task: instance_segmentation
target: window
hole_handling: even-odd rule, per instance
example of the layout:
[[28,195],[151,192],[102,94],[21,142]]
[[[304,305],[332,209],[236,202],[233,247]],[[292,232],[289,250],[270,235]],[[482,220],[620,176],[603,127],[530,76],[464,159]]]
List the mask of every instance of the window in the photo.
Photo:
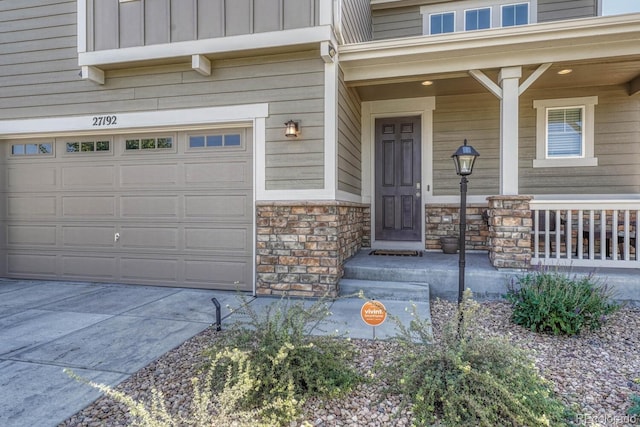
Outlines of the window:
[[189,148],[200,148],[223,147],[235,147],[241,146],[241,134],[214,134],[212,135],[203,135],[189,136]]
[[430,34],[436,34],[449,33],[454,32],[455,28],[455,16],[454,12],[448,12],[435,14],[430,15],[430,24],[429,28]]
[[67,153],[79,153],[102,152],[110,152],[110,140],[102,140],[100,141],[90,141],[68,142],[67,141],[65,145]]
[[502,15],[502,26],[505,27],[521,25],[525,25],[529,23],[529,3],[521,3],[519,4],[505,5],[501,7]]
[[49,155],[53,154],[53,143],[47,142],[45,143],[33,143],[13,144],[12,147],[11,154],[14,156],[21,156],[44,155]]
[[465,31],[469,31],[482,29],[486,29],[491,27],[491,8],[483,8],[479,9],[465,10]]
[[598,102],[596,97],[584,97],[563,99],[534,101],[534,107],[537,111],[536,140],[536,158],[533,162],[533,167],[559,167],[582,166],[597,166],[597,160],[594,156],[594,132],[595,106]]
[[138,150],[152,150],[171,149],[173,146],[173,138],[169,137],[160,137],[156,138],[150,137],[146,137],[144,138],[126,139],[125,144],[125,148],[127,151]]

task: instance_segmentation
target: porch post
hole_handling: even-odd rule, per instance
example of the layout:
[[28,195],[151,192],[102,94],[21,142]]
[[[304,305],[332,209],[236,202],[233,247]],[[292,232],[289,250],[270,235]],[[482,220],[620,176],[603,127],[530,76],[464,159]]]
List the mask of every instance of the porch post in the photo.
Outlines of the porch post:
[[500,123],[500,195],[517,195],[519,191],[518,174],[519,116],[519,80],[522,74],[522,67],[509,67],[507,68],[502,68],[498,77],[498,81],[502,88]]
[[489,217],[489,257],[492,264],[496,268],[524,270],[530,268],[531,258],[531,231],[532,223],[530,207],[531,196],[493,196],[487,198],[489,205],[488,213]]

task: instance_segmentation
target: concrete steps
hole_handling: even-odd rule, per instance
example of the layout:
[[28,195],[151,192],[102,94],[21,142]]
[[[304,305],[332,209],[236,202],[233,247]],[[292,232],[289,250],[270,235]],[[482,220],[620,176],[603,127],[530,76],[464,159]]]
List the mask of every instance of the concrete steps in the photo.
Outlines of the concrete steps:
[[372,280],[343,278],[340,282],[340,295],[357,297],[357,294],[362,290],[366,299],[413,301],[429,302],[429,288],[429,284],[422,282],[400,282],[381,280]]

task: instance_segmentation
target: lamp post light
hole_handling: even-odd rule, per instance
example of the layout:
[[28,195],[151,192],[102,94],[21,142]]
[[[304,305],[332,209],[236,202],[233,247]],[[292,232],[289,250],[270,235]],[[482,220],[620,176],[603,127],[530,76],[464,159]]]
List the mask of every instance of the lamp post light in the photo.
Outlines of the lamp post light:
[[465,250],[466,244],[465,240],[466,224],[466,210],[467,176],[471,175],[475,161],[479,154],[473,147],[467,144],[466,138],[463,145],[459,147],[452,156],[456,169],[456,173],[461,176],[460,187],[461,196],[459,220],[460,221],[459,246],[460,250],[459,255],[459,275],[458,298],[459,322],[459,333],[462,320],[462,311],[459,309],[463,299],[465,272]]

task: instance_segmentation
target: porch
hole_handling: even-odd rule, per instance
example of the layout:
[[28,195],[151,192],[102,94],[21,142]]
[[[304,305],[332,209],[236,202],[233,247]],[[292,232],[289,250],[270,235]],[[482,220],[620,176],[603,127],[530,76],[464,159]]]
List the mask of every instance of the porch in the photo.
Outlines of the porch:
[[[373,249],[363,249],[344,263],[344,275],[339,284],[339,295],[350,295],[362,289],[366,297],[384,299],[405,299],[419,301],[422,293],[426,291],[431,298],[456,300],[458,289],[458,255],[447,254],[429,251],[417,251],[418,256],[406,256],[372,255]],[[499,299],[506,292],[509,281],[525,273],[515,270],[499,270],[492,266],[487,253],[481,252],[466,253],[465,278],[466,287],[471,289],[478,300]],[[606,267],[593,268],[587,267],[556,267],[561,271],[566,271],[580,276],[594,273],[601,279],[613,287],[616,300],[623,301],[635,306],[640,306],[640,267],[633,269],[625,269]]]

